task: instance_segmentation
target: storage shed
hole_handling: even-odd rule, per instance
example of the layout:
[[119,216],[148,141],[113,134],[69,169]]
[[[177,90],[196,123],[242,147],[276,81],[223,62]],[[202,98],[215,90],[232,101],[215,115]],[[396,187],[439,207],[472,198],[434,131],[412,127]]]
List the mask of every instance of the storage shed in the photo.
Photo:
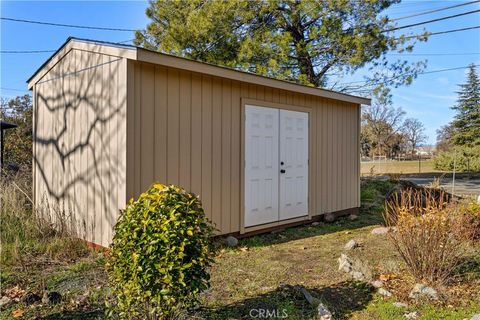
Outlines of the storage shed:
[[70,38],[28,81],[34,100],[34,199],[36,206],[73,218],[79,238],[108,247],[119,212],[130,198],[135,198],[154,182],[179,185],[200,196],[207,216],[215,224],[219,234],[247,234],[319,219],[325,213],[345,214],[357,212],[360,202],[360,162],[359,157],[360,105],[371,103],[368,99],[269,78],[155,52],[136,47],[96,41]]

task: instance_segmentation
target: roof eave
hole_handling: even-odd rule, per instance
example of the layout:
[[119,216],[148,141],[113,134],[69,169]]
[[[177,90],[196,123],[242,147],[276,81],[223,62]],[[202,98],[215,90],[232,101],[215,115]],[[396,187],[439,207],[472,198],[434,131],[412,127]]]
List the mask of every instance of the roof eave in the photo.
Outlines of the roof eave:
[[73,49],[99,53],[109,55],[136,60],[137,58],[137,48],[130,46],[113,46],[112,43],[81,39],[69,37],[56,52],[51,55],[33,74],[27,81],[28,89],[32,90],[35,84],[64,57]]
[[229,68],[192,60],[180,57],[172,56],[141,48],[137,48],[137,60],[140,61],[185,70],[201,73],[254,84],[258,84],[280,89],[291,91],[337,100],[358,104],[371,105],[371,99],[328,90],[324,89],[306,86],[287,81],[266,77]]

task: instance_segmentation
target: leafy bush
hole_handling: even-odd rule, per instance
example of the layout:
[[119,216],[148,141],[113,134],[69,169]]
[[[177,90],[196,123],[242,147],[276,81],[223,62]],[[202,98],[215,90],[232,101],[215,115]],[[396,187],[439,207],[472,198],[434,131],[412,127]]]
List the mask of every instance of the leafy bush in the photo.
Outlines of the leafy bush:
[[455,161],[455,167],[457,172],[480,172],[480,146],[470,148],[464,147],[458,147],[454,150],[440,153],[434,158],[434,168],[438,170],[453,171]]
[[396,201],[388,202],[385,212],[385,220],[387,225],[396,227],[395,232],[390,232],[389,236],[394,246],[405,262],[409,271],[418,281],[436,284],[443,284],[449,281],[455,269],[460,263],[464,253],[462,242],[454,231],[457,220],[455,204],[449,204],[444,201],[445,196],[435,197],[433,193],[426,193],[422,190],[408,190],[401,193],[400,198]]
[[116,305],[108,305],[110,316],[115,315],[124,319],[167,318],[173,315],[176,310],[191,306],[197,302],[199,293],[209,287],[209,275],[208,270],[213,260],[214,249],[211,240],[213,229],[206,219],[199,198],[178,187],[154,184],[148,191],[140,195],[137,201],[131,200],[117,222],[111,249],[111,254],[107,266],[111,288],[116,299]]

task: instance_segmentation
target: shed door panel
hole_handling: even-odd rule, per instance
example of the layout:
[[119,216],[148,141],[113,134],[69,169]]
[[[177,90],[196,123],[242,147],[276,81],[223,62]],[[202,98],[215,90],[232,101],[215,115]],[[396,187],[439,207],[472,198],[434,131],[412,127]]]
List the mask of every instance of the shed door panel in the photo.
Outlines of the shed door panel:
[[250,106],[245,106],[245,227],[279,221],[278,210],[279,201],[278,197],[279,169],[278,157],[279,153],[279,109]]
[[285,110],[280,110],[280,174],[279,219],[282,220],[308,215],[308,117],[308,113]]

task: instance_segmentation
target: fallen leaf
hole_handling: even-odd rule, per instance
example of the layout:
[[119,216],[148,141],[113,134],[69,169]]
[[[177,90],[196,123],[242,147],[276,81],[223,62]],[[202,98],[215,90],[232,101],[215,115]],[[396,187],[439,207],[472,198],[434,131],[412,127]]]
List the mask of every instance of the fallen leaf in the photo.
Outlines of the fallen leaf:
[[10,288],[5,290],[5,295],[12,299],[19,298],[25,295],[26,291],[22,289],[17,286]]
[[18,310],[14,310],[12,313],[12,315],[14,318],[18,318],[23,316],[24,315],[24,311],[21,309],[16,309]]
[[380,280],[386,282],[390,281],[391,280],[396,278],[397,276],[394,274],[381,274],[379,277]]

